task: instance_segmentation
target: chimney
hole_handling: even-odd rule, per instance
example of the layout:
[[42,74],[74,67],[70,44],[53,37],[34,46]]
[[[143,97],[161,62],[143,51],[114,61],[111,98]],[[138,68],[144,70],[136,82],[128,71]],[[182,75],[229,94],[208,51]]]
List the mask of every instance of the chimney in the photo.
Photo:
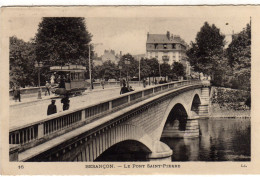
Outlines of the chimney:
[[122,51],[120,51],[120,59],[122,56]]
[[149,31],[147,34],[147,39],[149,36]]
[[171,32],[167,31],[167,35],[166,33],[168,40],[170,40],[170,33]]

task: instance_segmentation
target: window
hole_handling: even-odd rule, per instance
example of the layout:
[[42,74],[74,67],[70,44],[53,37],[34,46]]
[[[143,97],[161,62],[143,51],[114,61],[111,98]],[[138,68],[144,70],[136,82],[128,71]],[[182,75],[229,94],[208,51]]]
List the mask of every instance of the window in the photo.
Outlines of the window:
[[163,44],[163,48],[166,49],[167,49],[167,44]]
[[154,48],[157,49],[158,44],[154,44]]
[[174,44],[172,44],[172,49],[176,49],[176,45]]

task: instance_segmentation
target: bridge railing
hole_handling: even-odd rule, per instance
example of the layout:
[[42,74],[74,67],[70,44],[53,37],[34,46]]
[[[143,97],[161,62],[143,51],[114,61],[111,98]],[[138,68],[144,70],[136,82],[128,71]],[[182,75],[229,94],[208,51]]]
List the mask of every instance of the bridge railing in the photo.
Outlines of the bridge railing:
[[106,113],[126,104],[149,97],[161,92],[177,88],[184,86],[191,85],[201,84],[201,81],[193,80],[187,81],[181,81],[168,83],[164,84],[156,85],[152,87],[146,88],[140,91],[136,91],[130,92],[126,94],[121,95],[116,98],[106,100],[92,105],[86,106],[72,110],[70,110],[48,116],[44,119],[40,121],[36,122],[23,126],[10,129],[9,134],[9,144],[24,144],[29,143],[32,141],[38,140],[52,134],[73,126],[77,124],[89,122],[94,120],[96,116],[101,114]]

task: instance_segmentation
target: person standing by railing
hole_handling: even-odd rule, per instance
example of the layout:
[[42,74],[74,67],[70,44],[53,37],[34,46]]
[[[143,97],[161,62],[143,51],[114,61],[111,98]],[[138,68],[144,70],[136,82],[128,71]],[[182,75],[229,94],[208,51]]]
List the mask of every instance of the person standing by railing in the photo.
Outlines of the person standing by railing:
[[120,95],[125,93],[129,92],[128,88],[127,88],[125,83],[123,83],[123,86],[120,91]]
[[57,113],[57,108],[55,104],[55,100],[51,100],[51,103],[48,107],[47,111],[47,115],[49,115]]

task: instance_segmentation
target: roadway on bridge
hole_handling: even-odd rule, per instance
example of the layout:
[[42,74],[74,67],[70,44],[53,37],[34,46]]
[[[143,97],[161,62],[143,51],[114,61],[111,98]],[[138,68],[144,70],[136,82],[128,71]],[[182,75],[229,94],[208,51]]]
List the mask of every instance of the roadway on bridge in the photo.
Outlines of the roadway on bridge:
[[[40,101],[23,104],[20,105],[10,106],[10,116],[9,127],[12,128],[22,126],[31,123],[39,121],[44,119],[47,118],[47,108],[50,103],[51,103],[50,99],[46,99]],[[89,92],[86,93],[81,96],[78,96],[70,98],[70,110],[76,109],[76,108],[93,104],[109,99],[117,97],[120,95],[120,88],[118,87],[116,88],[110,88],[102,90],[97,91]],[[62,112],[62,106],[61,101],[60,103],[61,98],[56,99],[57,112]],[[133,89],[137,90],[141,90],[144,88],[141,86],[137,86]]]

